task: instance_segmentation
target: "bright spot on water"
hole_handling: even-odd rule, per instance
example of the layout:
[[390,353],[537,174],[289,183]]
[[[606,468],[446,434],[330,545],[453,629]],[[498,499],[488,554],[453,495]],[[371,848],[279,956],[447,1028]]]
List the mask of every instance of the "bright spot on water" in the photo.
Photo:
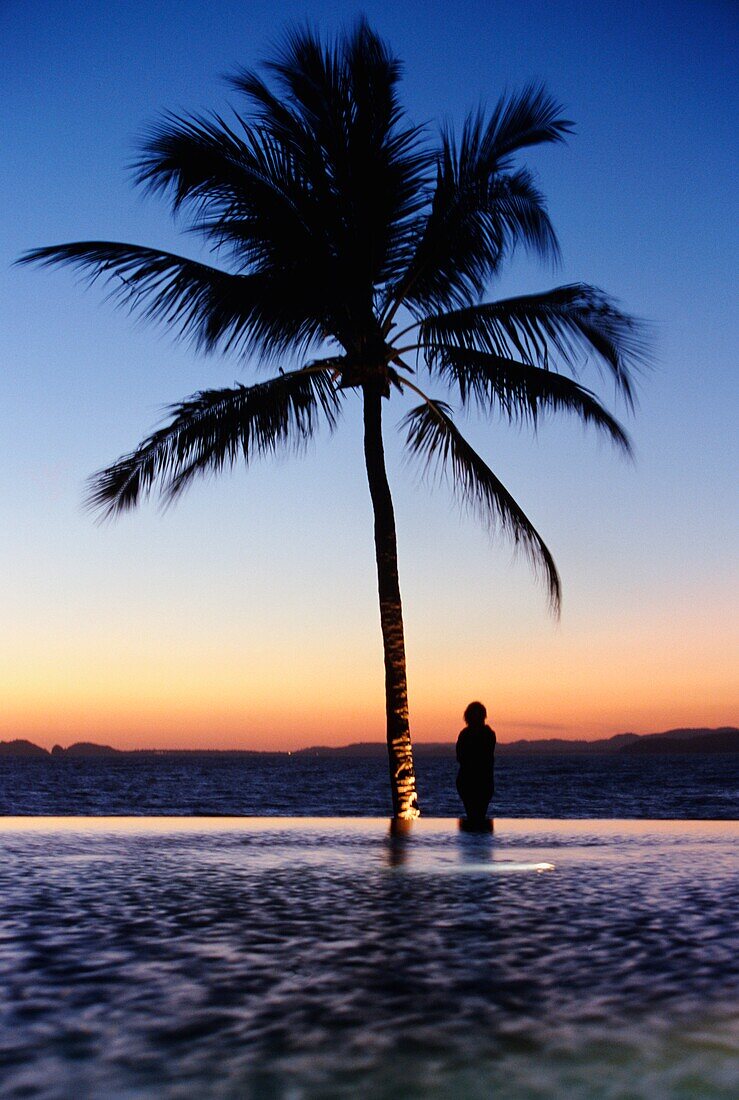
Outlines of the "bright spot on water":
[[555,865],[549,862],[518,862],[506,860],[495,860],[490,862],[439,863],[410,865],[401,869],[425,873],[444,874],[493,873],[492,874],[528,872],[542,872],[555,870]]

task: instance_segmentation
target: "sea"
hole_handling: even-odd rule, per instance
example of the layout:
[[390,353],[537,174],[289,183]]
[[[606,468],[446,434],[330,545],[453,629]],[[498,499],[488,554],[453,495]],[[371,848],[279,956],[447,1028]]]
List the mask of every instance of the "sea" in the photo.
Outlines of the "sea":
[[[352,755],[192,753],[143,753],[92,759],[49,757],[35,761],[0,756],[0,815],[193,815],[380,816],[392,813],[387,766],[382,754]],[[494,816],[561,818],[739,819],[739,753],[630,755],[625,754],[536,757],[498,755],[496,766],[496,791],[490,810]],[[421,812],[431,817],[456,817],[463,811],[455,787],[456,766],[453,755],[427,755],[420,751],[415,762]]]

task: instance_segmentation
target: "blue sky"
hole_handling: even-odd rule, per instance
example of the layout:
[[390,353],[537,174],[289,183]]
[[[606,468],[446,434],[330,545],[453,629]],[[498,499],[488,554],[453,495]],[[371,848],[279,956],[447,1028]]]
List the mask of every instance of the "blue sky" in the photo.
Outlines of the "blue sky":
[[123,743],[301,744],[322,732],[332,741],[382,736],[382,680],[368,499],[362,466],[358,409],[306,454],[201,485],[164,517],[151,505],[111,526],[96,527],[80,506],[86,475],[133,446],[160,419],[162,406],[200,388],[256,377],[257,364],[205,358],[103,302],[104,291],[84,291],[69,273],[12,268],[12,260],[29,247],[78,239],[131,240],[197,255],[197,243],[178,232],[161,202],[136,193],[127,170],[144,127],[164,110],[197,111],[238,103],[221,76],[265,56],[285,25],[308,18],[329,34],[363,11],[405,62],[404,100],[416,121],[459,123],[468,109],[535,79],[544,81],[577,125],[569,145],[535,152],[525,160],[537,171],[562,243],[563,265],[555,272],[518,257],[490,293],[501,296],[577,280],[598,284],[655,326],[655,369],[643,378],[633,432],[637,461],[631,466],[573,422],[544,424],[536,438],[500,423],[469,422],[467,432],[532,518],[557,558],[564,582],[563,620],[555,625],[525,565],[456,510],[443,486],[429,493],[404,461],[393,429],[403,409],[386,416],[407,623],[412,716],[417,737],[431,740],[454,734],[468,695],[484,697],[504,739],[555,729],[572,736],[736,721],[736,391],[735,212],[736,27],[730,3],[371,3],[11,2],[0,9],[3,132],[0,300],[4,366],[0,380],[0,504],[7,519],[0,537],[6,631],[0,658],[3,697],[10,700],[0,735],[73,740],[80,730]]

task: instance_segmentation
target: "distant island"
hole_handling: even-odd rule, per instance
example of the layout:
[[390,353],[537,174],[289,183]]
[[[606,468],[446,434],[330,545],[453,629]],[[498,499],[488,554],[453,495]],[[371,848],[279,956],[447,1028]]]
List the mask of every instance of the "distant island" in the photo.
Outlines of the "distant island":
[[[522,756],[599,755],[611,754],[688,753],[739,752],[739,728],[732,727],[712,728],[683,728],[648,734],[622,733],[602,740],[569,740],[558,738],[504,742],[498,741],[496,752],[501,755]],[[318,756],[349,755],[364,756],[385,751],[384,744],[377,742],[360,742],[341,747],[316,746],[297,751]],[[441,756],[454,754],[455,742],[414,742],[414,753],[420,756]]]
[[[739,727],[720,727],[715,729],[703,728],[674,729],[650,734],[623,733],[602,740],[567,740],[558,738],[498,742],[497,752],[503,756],[634,755],[705,753],[739,753]],[[32,761],[55,760],[104,760],[114,758],[130,758],[212,756],[301,755],[335,757],[384,755],[387,751],[384,742],[360,742],[338,747],[314,746],[289,752],[281,751],[196,749],[192,750],[155,749],[123,750],[90,742],[76,742],[65,748],[56,745],[49,751],[27,740],[17,739],[9,741],[0,741],[0,756]],[[455,742],[416,742],[413,751],[420,757],[454,755]]]

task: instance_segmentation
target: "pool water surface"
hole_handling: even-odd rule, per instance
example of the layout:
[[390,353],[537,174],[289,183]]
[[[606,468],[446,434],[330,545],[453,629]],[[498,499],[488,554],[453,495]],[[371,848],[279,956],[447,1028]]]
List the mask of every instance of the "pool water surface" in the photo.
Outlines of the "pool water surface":
[[398,835],[383,818],[11,818],[0,820],[0,1097],[253,1098],[260,1100],[427,1098],[574,1098],[733,1098],[739,1095],[738,822],[498,820],[491,835],[464,832],[450,819],[424,819]]

